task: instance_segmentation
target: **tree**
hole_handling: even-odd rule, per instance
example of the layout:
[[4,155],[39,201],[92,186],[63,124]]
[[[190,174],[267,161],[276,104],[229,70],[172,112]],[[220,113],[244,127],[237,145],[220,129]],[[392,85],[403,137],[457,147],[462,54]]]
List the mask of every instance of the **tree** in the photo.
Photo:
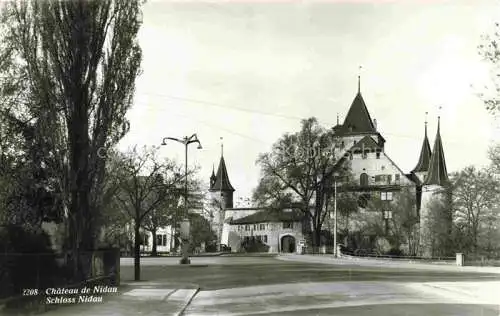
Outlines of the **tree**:
[[[174,161],[166,159],[162,161],[158,157],[158,147],[144,147],[141,151],[135,147],[125,153],[125,157],[121,163],[119,170],[116,171],[115,180],[119,188],[119,192],[115,196],[122,209],[127,212],[129,219],[133,220],[134,234],[134,270],[135,280],[140,280],[140,258],[141,232],[145,219],[155,210],[169,202],[172,197],[178,196],[179,188],[181,188],[185,178],[183,167]],[[195,171],[189,171],[187,175],[189,177]]]
[[191,239],[192,237],[191,246],[191,252],[197,247],[201,246],[202,243],[208,244],[212,242],[216,237],[216,235],[212,229],[211,223],[206,218],[199,214],[193,213],[190,214],[191,230]]
[[473,166],[468,166],[458,173],[454,175],[453,198],[455,216],[455,220],[459,226],[463,227],[465,233],[468,239],[468,243],[471,247],[469,251],[477,252],[479,249],[479,237],[481,233],[481,229],[491,216],[498,205],[497,202],[500,195],[500,189],[498,185],[498,181],[492,173],[485,169],[481,170]]
[[328,130],[320,126],[316,118],[310,118],[302,121],[301,130],[296,133],[283,135],[273,146],[271,152],[260,155],[256,163],[260,166],[262,175],[260,183],[254,194],[256,200],[269,205],[283,205],[293,200],[299,204],[302,211],[312,224],[312,246],[319,246],[321,229],[326,217],[325,209],[331,197],[334,172],[338,172],[340,176],[346,176],[348,168],[340,163],[343,158],[338,156],[338,139],[332,130]]
[[482,43],[478,47],[479,54],[488,64],[490,68],[490,74],[491,82],[489,86],[488,85],[484,87],[484,92],[480,93],[479,95],[488,111],[494,115],[500,114],[500,100],[499,96],[500,90],[500,41],[500,25],[497,21],[493,33],[482,35]]
[[497,181],[500,181],[500,143],[493,146],[488,150],[488,154],[490,161],[490,166],[491,172],[497,176]]
[[159,228],[164,227],[170,225],[174,225],[175,219],[178,215],[180,211],[179,204],[179,200],[181,196],[181,192],[176,192],[172,190],[158,207],[154,209],[144,217],[142,224],[142,228],[152,234],[152,245],[151,256],[157,256],[157,232]]
[[[11,85],[12,89],[17,89],[15,99],[26,113],[33,114],[33,119],[37,121],[39,134],[52,141],[52,155],[57,158],[58,178],[57,184],[60,188],[63,203],[67,207],[71,234],[68,238],[77,258],[81,251],[94,249],[97,230],[95,219],[101,208],[102,189],[106,160],[99,157],[101,149],[109,149],[121,139],[129,129],[125,114],[132,103],[136,78],[139,73],[141,57],[137,36],[141,23],[140,8],[142,0],[65,1],[50,0],[44,1],[34,1],[9,2],[5,4],[3,25],[5,30],[4,40],[16,63],[18,85]],[[75,264],[75,272],[82,270]],[[4,74],[12,76],[8,69]],[[16,111],[15,116],[23,111]]]

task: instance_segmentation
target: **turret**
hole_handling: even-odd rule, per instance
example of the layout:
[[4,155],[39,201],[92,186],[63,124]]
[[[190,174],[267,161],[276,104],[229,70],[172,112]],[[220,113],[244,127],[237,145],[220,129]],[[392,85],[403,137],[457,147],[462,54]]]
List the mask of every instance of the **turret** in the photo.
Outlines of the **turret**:
[[216,176],[214,171],[214,167],[213,165],[212,174],[210,177],[210,190],[214,187],[216,180]]
[[431,158],[431,150],[427,134],[427,121],[426,119],[424,130],[424,139],[422,145],[418,162],[416,166],[412,171],[418,178],[422,184],[424,183],[427,173],[429,169],[429,165]]
[[215,178],[211,177],[211,182],[213,179],[213,185],[211,184],[209,191],[212,192],[214,197],[218,200],[222,199],[224,208],[233,208],[233,193],[235,190],[232,186],[229,179],[227,170],[226,165],[223,154],[223,145],[221,145],[221,156],[217,172],[214,177]]
[[[430,160],[427,174],[422,187],[422,192],[420,216],[420,243],[421,255],[424,257],[430,257],[438,255],[448,255],[442,252],[449,249],[448,244],[448,239],[451,234],[452,215],[449,203],[449,181],[440,132],[440,119],[438,116],[438,125],[437,132]],[[439,227],[439,232],[434,230],[435,227]]]

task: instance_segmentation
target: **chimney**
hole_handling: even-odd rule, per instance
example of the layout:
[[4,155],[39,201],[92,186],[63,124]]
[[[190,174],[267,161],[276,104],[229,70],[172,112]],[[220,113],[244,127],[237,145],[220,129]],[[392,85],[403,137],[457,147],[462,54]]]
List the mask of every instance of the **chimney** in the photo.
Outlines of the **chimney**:
[[376,132],[377,130],[377,120],[375,119],[373,119],[373,122],[374,126]]

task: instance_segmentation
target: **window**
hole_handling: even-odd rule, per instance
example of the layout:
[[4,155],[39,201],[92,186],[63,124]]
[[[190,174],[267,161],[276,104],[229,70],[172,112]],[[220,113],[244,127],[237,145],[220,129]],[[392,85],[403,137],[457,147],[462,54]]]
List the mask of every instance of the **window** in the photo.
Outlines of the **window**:
[[363,152],[362,155],[362,159],[367,159],[368,154],[366,153],[368,152]]
[[376,159],[380,159],[380,152],[376,152]]
[[260,224],[260,228],[258,229],[262,230],[265,230],[265,224]]
[[156,236],[157,240],[157,246],[167,246],[167,235],[165,234],[161,234],[163,235],[158,235]]
[[292,229],[293,227],[293,223],[291,222],[283,222],[283,229]]
[[262,240],[262,236],[258,235],[257,234],[256,238],[259,242],[260,241]]
[[366,173],[362,173],[360,176],[360,185],[363,186],[368,186],[368,175]]
[[400,174],[396,174],[395,176],[395,180],[396,184],[399,184],[400,182]]
[[263,242],[266,243],[268,242],[267,237],[267,235],[264,235],[263,238]]
[[257,230],[257,224],[254,224],[253,226],[253,230]]
[[250,225],[245,225],[245,231],[249,231],[250,229]]
[[392,201],[393,199],[393,193],[391,192],[387,192],[387,199],[388,201]]
[[391,201],[393,198],[393,193],[391,192],[381,192],[381,200],[386,201]]
[[392,175],[388,175],[386,176],[387,182],[389,185],[392,181]]

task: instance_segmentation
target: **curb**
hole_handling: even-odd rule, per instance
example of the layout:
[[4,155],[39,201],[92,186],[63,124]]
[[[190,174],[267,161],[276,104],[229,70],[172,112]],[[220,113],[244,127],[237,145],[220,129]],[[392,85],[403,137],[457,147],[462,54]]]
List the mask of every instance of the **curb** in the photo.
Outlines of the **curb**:
[[[178,316],[179,316],[183,315],[186,310],[191,303],[195,296],[199,293],[200,289],[201,288],[197,288],[192,291],[189,296],[185,297],[184,302],[182,306],[178,312],[173,315]],[[169,297],[169,299],[171,295],[172,296],[171,294]]]

